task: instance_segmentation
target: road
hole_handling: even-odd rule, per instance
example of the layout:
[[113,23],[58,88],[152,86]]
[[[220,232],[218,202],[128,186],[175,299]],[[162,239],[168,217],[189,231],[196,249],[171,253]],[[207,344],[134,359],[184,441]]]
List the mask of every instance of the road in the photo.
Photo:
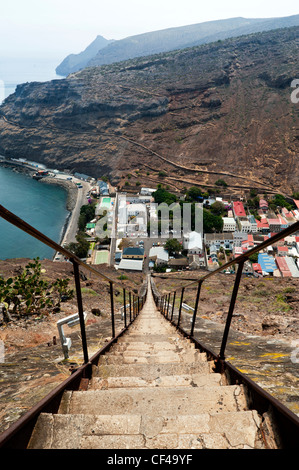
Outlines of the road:
[[[73,178],[73,183],[81,183],[82,188],[78,188],[78,191],[76,204],[71,214],[67,228],[65,234],[61,243],[62,246],[68,244],[72,242],[76,242],[76,236],[78,229],[78,221],[80,213],[80,210],[83,205],[87,204],[87,194],[92,186],[87,182],[82,181],[78,179]],[[64,257],[61,255],[56,253],[54,260],[57,261],[63,261]]]
[[116,193],[113,210],[114,210],[114,215],[112,225],[111,241],[110,246],[110,266],[114,266],[115,256],[116,244],[117,236],[117,232],[118,212],[118,194],[116,191]]

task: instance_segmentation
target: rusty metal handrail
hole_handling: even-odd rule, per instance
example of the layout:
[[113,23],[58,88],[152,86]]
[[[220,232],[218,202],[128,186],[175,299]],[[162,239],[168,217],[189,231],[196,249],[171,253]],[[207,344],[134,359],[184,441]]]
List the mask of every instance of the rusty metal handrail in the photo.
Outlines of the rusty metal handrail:
[[[123,283],[118,282],[112,279],[83,262],[80,258],[45,235],[17,216],[1,205],[0,206],[0,216],[7,221],[54,250],[60,252],[73,263],[74,271],[74,275],[79,318],[81,332],[82,348],[85,365],[89,361],[86,335],[84,319],[83,306],[80,283],[80,278],[79,265],[91,273],[109,282],[110,287],[111,317],[112,333],[112,338],[116,337],[115,336],[114,312],[113,289],[115,285],[116,285],[122,288],[124,287]],[[134,313],[138,314],[140,310],[139,303]],[[134,320],[136,315],[132,315]],[[130,315],[130,321],[132,320]]]
[[[225,348],[228,336],[234,309],[242,274],[244,263],[248,260],[251,255],[259,252],[269,246],[279,241],[289,235],[299,230],[299,221],[276,234],[272,237],[234,259],[226,263],[217,269],[206,274],[195,280],[188,278],[175,277],[170,274],[168,275],[152,274],[153,277],[172,280],[187,280],[191,282],[178,289],[172,290],[167,294],[164,294],[159,301],[159,305],[163,304],[161,310],[164,315],[165,313],[165,306],[166,298],[175,293],[181,290],[181,297],[177,327],[180,323],[181,311],[184,293],[185,289],[191,286],[198,285],[198,289],[191,327],[190,336],[193,336],[194,329],[198,307],[199,296],[202,283],[207,279],[225,270],[229,267],[237,264],[238,268],[236,276],[229,309],[220,351],[219,355],[219,359],[225,359]],[[158,303],[158,299],[156,297],[156,303]]]
[[[71,376],[63,382],[51,392],[40,402],[36,405],[0,435],[0,447],[25,448],[28,442],[30,433],[33,427],[39,413],[48,409],[56,410],[60,399],[65,389],[78,389],[82,380],[91,375],[91,366],[97,364],[99,356],[108,350],[111,346],[128,328],[126,310],[126,291],[123,284],[112,279],[88,265],[70,251],[55,242],[1,205],[0,206],[0,216],[7,221],[54,250],[60,252],[73,263],[74,271],[74,275],[78,310],[81,334],[83,356],[84,360],[83,365],[73,370]],[[96,276],[100,277],[109,283],[111,310],[112,339],[89,360],[85,326],[82,297],[80,283],[80,266]],[[115,333],[113,287],[118,286],[123,289],[124,295],[124,328],[117,334]],[[147,293],[147,286],[143,286],[143,290],[142,294],[138,295],[129,291],[129,296],[130,314],[129,325],[133,322],[143,307]]]
[[[283,445],[288,448],[296,448],[298,444],[299,432],[299,417],[285,406],[265,391],[248,377],[239,371],[231,364],[225,360],[225,350],[236,301],[245,261],[252,255],[279,241],[285,237],[299,230],[299,222],[296,223],[276,234],[272,237],[246,252],[237,258],[223,265],[216,270],[208,273],[195,280],[188,278],[177,277],[170,275],[166,275],[152,274],[151,286],[155,302],[163,315],[185,336],[191,340],[214,361],[215,367],[215,371],[226,373],[231,381],[238,383],[243,383],[249,391],[251,401],[261,413],[267,411],[267,407],[271,406],[275,416],[276,422],[284,432]],[[205,280],[223,271],[233,265],[238,265],[228,313],[222,339],[220,350],[218,354],[213,351],[208,347],[199,342],[194,336],[194,330],[200,295],[201,287]],[[191,329],[189,333],[180,326],[182,305],[183,304],[184,292],[186,288],[197,284],[197,292],[191,324]],[[160,295],[154,282],[153,278],[160,278],[172,280],[193,281],[179,288]],[[181,293],[177,321],[173,321],[174,304],[176,296],[179,291]],[[169,318],[169,305],[170,297],[173,292],[172,309],[171,318]]]

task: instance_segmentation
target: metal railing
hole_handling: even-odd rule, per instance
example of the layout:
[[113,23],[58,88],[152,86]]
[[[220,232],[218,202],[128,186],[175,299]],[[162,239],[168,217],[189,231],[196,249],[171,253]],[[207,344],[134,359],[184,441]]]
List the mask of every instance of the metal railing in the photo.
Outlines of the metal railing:
[[[91,377],[92,370],[92,366],[97,364],[100,356],[109,350],[111,346],[128,328],[131,323],[135,320],[142,308],[146,299],[147,293],[147,285],[145,281],[139,290],[139,294],[131,290],[126,289],[124,283],[116,281],[102,273],[90,265],[88,265],[75,255],[64,247],[55,242],[1,205],[0,206],[0,216],[7,221],[54,250],[61,253],[67,259],[72,263],[79,320],[83,355],[83,364],[77,368],[72,370],[71,376],[63,382],[43,399],[39,404],[35,406],[9,428],[0,435],[0,446],[25,447],[38,415],[42,411],[49,410],[55,412],[58,408],[61,397],[65,389],[74,390],[84,386],[84,381]],[[95,354],[90,359],[88,352],[88,344],[86,331],[80,277],[80,267],[92,274],[102,279],[109,284],[110,305],[111,315],[111,340]],[[117,335],[115,328],[114,286],[122,289],[123,295],[123,313],[122,317],[124,324],[123,328]]]
[[[214,370],[226,374],[230,381],[237,383],[242,383],[246,385],[249,391],[252,404],[263,413],[270,404],[275,414],[275,418],[281,429],[285,430],[285,434],[287,438],[284,444],[288,448],[299,444],[299,420],[298,416],[265,391],[247,376],[243,374],[225,359],[225,351],[234,311],[236,301],[243,270],[244,264],[251,256],[278,242],[284,238],[294,233],[299,231],[299,221],[290,226],[234,259],[224,264],[216,270],[208,272],[197,279],[181,276],[179,277],[175,274],[169,273],[165,274],[153,273],[151,280],[151,286],[155,302],[164,317],[172,323],[184,336],[189,338],[196,344],[198,348],[207,353],[208,357],[213,360],[215,365]],[[226,270],[233,265],[238,265],[228,311],[220,348],[218,353],[202,343],[194,336],[194,331],[200,297],[201,289],[204,281],[213,276]],[[181,327],[181,320],[185,289],[197,286],[194,310],[192,309],[191,327],[189,332]],[[160,294],[153,278],[167,279],[173,281],[191,281],[186,284],[176,289],[170,291],[166,293]],[[177,318],[174,322],[175,300],[180,297]]]

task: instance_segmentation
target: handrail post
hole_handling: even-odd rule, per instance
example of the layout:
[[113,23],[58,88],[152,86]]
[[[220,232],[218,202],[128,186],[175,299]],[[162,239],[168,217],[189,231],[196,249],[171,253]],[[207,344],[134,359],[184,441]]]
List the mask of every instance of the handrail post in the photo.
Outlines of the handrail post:
[[110,294],[111,310],[111,314],[112,332],[112,338],[116,337],[115,336],[115,332],[114,315],[114,306],[113,289],[113,284],[114,283],[110,282]]
[[183,300],[184,292],[185,288],[183,287],[181,292],[181,296],[180,303],[179,312],[177,326],[179,326],[181,317],[181,312]]
[[170,292],[168,295],[167,309],[166,314],[166,318],[168,319],[169,310],[170,296]]
[[124,309],[124,325],[126,329],[127,326],[126,310],[126,291],[124,287],[123,289],[123,293]]
[[172,310],[171,317],[171,321],[173,321],[174,310],[175,302],[176,295],[176,291],[174,291],[173,301]]
[[129,304],[130,320],[130,324],[132,321],[132,305],[131,296],[131,292],[129,292]]
[[233,290],[228,314],[227,318],[221,346],[219,357],[220,361],[225,359],[225,354],[224,354],[227,341],[231,322],[234,310],[236,300],[238,292],[240,282],[243,268],[244,264],[245,261],[241,261],[238,266],[238,270],[237,272]]
[[195,323],[197,312],[199,300],[200,294],[201,289],[202,281],[199,281],[198,286],[196,300],[195,306],[193,314],[192,323],[190,334],[191,338],[193,336]]
[[88,354],[85,325],[84,320],[84,314],[83,309],[82,296],[80,282],[80,276],[78,263],[74,260],[71,260],[73,264],[74,270],[74,274],[76,290],[77,303],[78,307],[78,312],[80,324],[81,333],[82,345],[84,359],[84,363],[87,364],[89,360],[88,355]]
[[135,316],[135,296],[136,295],[132,294],[132,318],[134,322]]

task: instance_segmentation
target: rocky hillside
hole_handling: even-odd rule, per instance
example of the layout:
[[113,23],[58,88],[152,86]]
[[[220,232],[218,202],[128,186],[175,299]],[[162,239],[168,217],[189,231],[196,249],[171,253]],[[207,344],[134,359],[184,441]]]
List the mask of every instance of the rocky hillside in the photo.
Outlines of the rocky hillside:
[[184,48],[217,41],[248,34],[299,25],[299,15],[294,15],[289,17],[275,18],[244,18],[240,17],[207,22],[145,33],[128,37],[117,41],[112,41],[105,43],[106,40],[100,36],[84,51],[79,54],[71,54],[58,66],[56,70],[59,75],[67,75],[72,72],[77,71],[87,66],[104,65],[125,60]]
[[150,56],[100,67],[91,67],[70,75],[65,79],[42,83],[29,83],[18,86],[15,94],[8,97],[0,108],[0,154],[12,157],[23,157],[45,163],[51,167],[74,169],[97,177],[108,175],[112,183],[130,189],[142,184],[152,186],[162,182],[177,190],[196,184],[203,187],[214,186],[216,179],[223,178],[231,189],[256,187],[264,191],[275,189],[289,194],[299,190],[298,145],[299,141],[298,118],[299,106],[291,101],[291,83],[298,75],[298,55],[299,27],[295,27],[250,35],[158,55]]

